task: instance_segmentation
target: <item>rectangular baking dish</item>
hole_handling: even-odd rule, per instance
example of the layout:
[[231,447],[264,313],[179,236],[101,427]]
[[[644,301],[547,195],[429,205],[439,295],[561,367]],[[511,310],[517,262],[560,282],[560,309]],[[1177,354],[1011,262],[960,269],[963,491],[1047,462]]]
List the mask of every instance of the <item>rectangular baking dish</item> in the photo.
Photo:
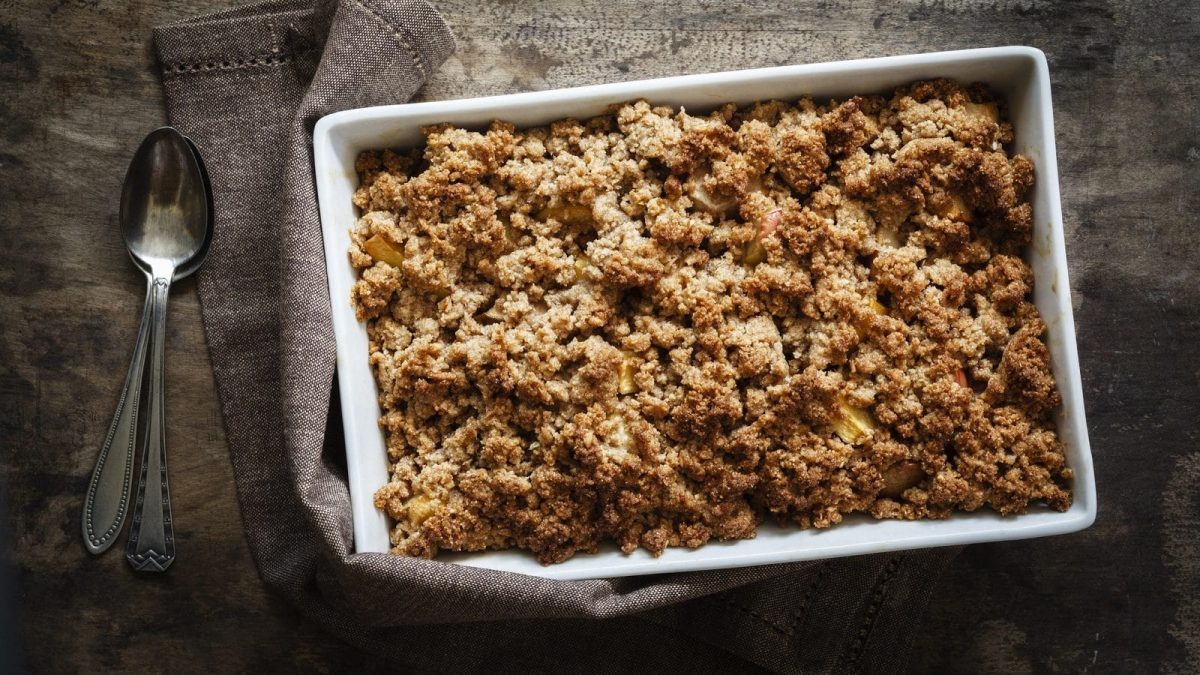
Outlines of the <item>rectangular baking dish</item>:
[[1092,460],[1086,426],[1069,290],[1056,161],[1048,66],[1042,51],[1027,47],[1002,47],[693,75],[481,98],[374,107],[340,112],[321,118],[314,129],[314,158],[337,351],[337,371],[345,435],[356,552],[387,552],[389,522],[373,504],[373,492],[389,480],[375,381],[368,363],[368,341],[364,323],[357,320],[349,296],[357,276],[348,259],[349,233],[359,215],[350,200],[358,182],[353,166],[359,152],[369,149],[412,147],[423,142],[419,127],[442,122],[479,129],[498,118],[526,128],[566,117],[584,118],[603,113],[609,105],[643,97],[654,103],[704,112],[730,101],[740,104],[772,98],[793,100],[808,94],[815,99],[877,93],[919,79],[941,77],[984,82],[1007,97],[1016,134],[1015,151],[1033,159],[1037,177],[1034,198],[1034,242],[1028,255],[1035,277],[1034,300],[1047,324],[1053,371],[1064,399],[1057,426],[1074,473],[1074,505],[1065,514],[1034,507],[1026,515],[1003,517],[989,510],[956,514],[945,521],[878,521],[859,515],[827,530],[798,530],[763,524],[754,540],[708,544],[696,550],[669,549],[656,559],[641,550],[626,556],[613,547],[544,567],[525,551],[503,551],[439,556],[453,563],[560,579],[597,578],[714,569],[1063,534],[1084,529],[1094,521],[1097,507]]

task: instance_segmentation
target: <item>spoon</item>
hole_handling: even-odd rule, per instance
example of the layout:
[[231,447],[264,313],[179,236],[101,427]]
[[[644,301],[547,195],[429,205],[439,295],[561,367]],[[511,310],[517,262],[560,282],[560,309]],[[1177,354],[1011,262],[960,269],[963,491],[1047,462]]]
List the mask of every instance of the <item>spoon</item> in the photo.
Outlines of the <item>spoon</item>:
[[[133,356],[115,414],[92,475],[84,505],[82,525],[86,548],[96,555],[110,547],[120,531],[128,510],[135,440],[143,449],[142,466],[133,521],[125,555],[136,570],[163,571],[174,561],[174,542],[166,468],[164,389],[164,354],[168,296],[171,283],[197,270],[206,254],[212,231],[211,198],[207,176],[197,151],[187,138],[171,127],[163,127],[149,134],[137,150],[127,172],[121,198],[120,219],[121,233],[131,258],[147,276],[147,292]],[[138,421],[147,352],[150,357],[150,376],[147,383],[148,421],[139,428]],[[154,477],[153,485],[148,485],[147,477]]]

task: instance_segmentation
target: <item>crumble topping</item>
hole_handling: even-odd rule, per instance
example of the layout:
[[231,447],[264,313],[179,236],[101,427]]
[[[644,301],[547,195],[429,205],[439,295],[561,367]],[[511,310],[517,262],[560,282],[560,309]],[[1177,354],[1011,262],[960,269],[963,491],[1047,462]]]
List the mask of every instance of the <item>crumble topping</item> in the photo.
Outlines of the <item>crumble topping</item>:
[[1063,511],[1071,505],[1070,471],[1052,421],[1061,400],[1050,372],[1044,325],[1030,299],[1033,277],[1020,252],[1030,243],[1032,162],[1005,149],[1013,137],[1002,103],[982,87],[935,79],[899,88],[889,97],[858,97],[827,103],[769,101],[697,115],[636,100],[586,122],[569,119],[525,131],[498,120],[482,133],[443,124],[426,128],[423,149],[362,153],[354,203],[364,212],[352,235],[351,262],[362,272],[352,299],[367,325],[392,476],[374,499],[393,521],[393,553],[415,556],[519,547],[552,564],[612,540],[625,552],[752,537],[763,519],[822,529],[857,511],[879,518],[934,519],[987,506],[1003,514],[1021,513],[1036,502]]

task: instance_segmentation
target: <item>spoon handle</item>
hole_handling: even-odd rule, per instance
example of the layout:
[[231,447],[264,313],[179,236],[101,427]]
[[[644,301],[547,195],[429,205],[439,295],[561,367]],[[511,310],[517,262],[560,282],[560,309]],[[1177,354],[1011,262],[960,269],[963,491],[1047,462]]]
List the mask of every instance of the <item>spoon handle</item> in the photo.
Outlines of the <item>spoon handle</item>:
[[164,395],[164,354],[168,296],[172,272],[163,275],[155,274],[152,285],[152,308],[147,422],[144,426],[143,444],[143,456],[134,514],[126,546],[126,558],[136,570],[158,572],[165,571],[175,559],[175,550],[166,465],[166,437]]
[[93,554],[99,554],[108,549],[117,539],[128,511],[134,463],[134,451],[142,389],[153,297],[152,286],[148,283],[147,292],[131,361],[114,416],[102,446],[88,486],[82,513],[82,531],[86,547]]

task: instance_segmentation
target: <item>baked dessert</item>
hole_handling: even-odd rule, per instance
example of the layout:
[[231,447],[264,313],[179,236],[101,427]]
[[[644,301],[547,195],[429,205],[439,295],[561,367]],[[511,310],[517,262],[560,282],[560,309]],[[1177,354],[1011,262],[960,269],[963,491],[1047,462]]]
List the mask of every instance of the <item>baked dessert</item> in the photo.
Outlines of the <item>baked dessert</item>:
[[1049,368],[1044,325],[1030,297],[1034,277],[1020,255],[1031,239],[1031,160],[1005,151],[1014,136],[1000,102],[983,87],[935,79],[901,87],[888,96],[857,97],[828,103],[768,101],[697,115],[636,100],[593,119],[522,130],[499,120],[480,133],[445,124],[425,128],[426,145],[411,151],[370,151],[358,157],[357,222],[349,255],[361,274],[352,299],[367,327],[392,472],[374,499],[393,521],[393,553],[415,556],[519,547],[552,564],[612,540],[625,552],[752,537],[765,519],[824,529],[856,511],[880,518],[939,518],[984,507],[1015,515],[1038,503],[1066,511],[1072,475],[1052,421],[1061,400]]

